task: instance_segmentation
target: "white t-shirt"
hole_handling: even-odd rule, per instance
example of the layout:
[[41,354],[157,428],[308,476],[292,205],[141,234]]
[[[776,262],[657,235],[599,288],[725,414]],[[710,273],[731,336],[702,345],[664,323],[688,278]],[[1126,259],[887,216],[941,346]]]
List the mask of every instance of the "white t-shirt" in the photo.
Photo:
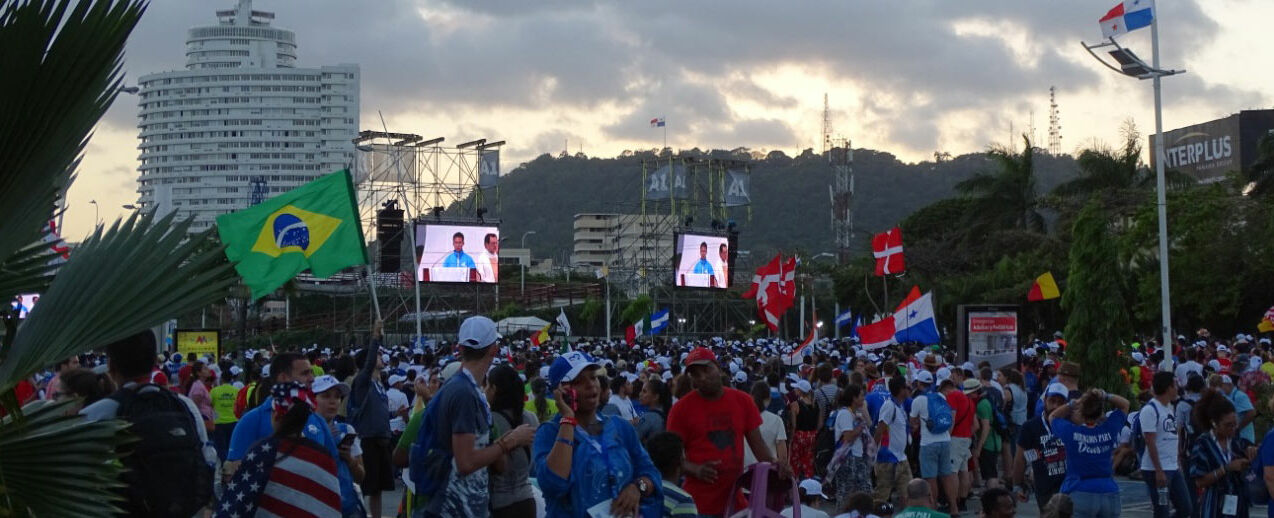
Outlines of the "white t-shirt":
[[1188,380],[1189,372],[1194,372],[1201,376],[1203,375],[1203,366],[1197,362],[1192,360],[1178,365],[1174,372],[1178,386],[1183,387],[1185,386]]
[[[1140,410],[1138,418],[1143,433],[1155,433],[1154,440],[1161,468],[1166,471],[1173,471],[1178,469],[1178,449],[1179,445],[1177,420],[1174,409],[1163,405],[1153,398],[1147,405]],[[1141,456],[1140,466],[1142,470],[1154,470],[1154,466],[1151,460],[1149,448],[1145,449]]]
[[921,433],[920,446],[928,446],[926,445],[942,442],[949,442],[951,439],[950,429],[940,434],[934,434],[930,432],[926,423],[928,419],[927,395],[921,394],[913,400],[910,417],[919,418],[921,422],[920,427]]
[[[844,406],[836,410],[836,417],[834,425],[834,435],[835,441],[839,444],[842,439],[844,432],[851,431],[857,427],[859,420],[854,412]],[[851,445],[851,455],[857,457],[861,457],[863,453],[862,439],[855,439]]]
[[[803,518],[829,518],[829,515],[825,512],[807,506],[802,503],[800,516]],[[786,518],[791,518],[793,515],[793,509],[789,507],[781,511],[780,515]]]
[[609,404],[614,404],[618,408],[620,417],[626,420],[630,421],[635,418],[635,410],[630,400],[621,397],[612,393],[608,401]]
[[389,423],[392,431],[398,433],[404,432],[407,424],[405,419],[397,414],[400,409],[409,407],[409,403],[405,394],[401,390],[391,387],[386,391],[388,412],[392,416]]
[[888,443],[881,445],[882,449],[887,449],[899,463],[907,460],[906,452],[907,441],[910,435],[907,416],[904,409],[899,406],[890,398],[882,404],[878,416],[878,423],[882,423],[889,427],[888,432]]
[[[778,453],[776,449],[777,441],[787,441],[786,428],[781,417],[769,410],[761,412],[762,423],[759,428],[760,434],[764,443],[768,445],[771,450],[771,454],[777,456]],[[746,467],[755,464],[757,460],[751,449],[751,446],[745,440],[744,461],[743,465]]]

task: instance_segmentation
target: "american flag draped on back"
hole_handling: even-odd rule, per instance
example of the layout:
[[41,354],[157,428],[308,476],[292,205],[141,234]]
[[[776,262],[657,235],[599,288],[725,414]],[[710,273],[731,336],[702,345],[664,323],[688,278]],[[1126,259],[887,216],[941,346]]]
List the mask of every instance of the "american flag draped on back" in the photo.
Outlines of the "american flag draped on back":
[[270,439],[261,442],[249,451],[216,506],[214,518],[278,517],[341,517],[340,492],[335,460],[318,444],[308,439]]

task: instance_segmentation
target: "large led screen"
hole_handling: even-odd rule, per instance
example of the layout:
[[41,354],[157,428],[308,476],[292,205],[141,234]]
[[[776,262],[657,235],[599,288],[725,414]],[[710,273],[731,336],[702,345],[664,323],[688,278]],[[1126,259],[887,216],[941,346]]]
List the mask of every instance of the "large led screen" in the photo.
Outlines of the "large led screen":
[[732,259],[734,255],[728,237],[722,236],[687,234],[678,234],[675,241],[674,260],[674,282],[677,287],[713,288],[724,289],[729,287],[734,264]]
[[498,226],[484,226],[435,224],[422,224],[416,226],[416,277],[419,282],[486,283],[497,283],[499,274],[498,261],[500,242]]

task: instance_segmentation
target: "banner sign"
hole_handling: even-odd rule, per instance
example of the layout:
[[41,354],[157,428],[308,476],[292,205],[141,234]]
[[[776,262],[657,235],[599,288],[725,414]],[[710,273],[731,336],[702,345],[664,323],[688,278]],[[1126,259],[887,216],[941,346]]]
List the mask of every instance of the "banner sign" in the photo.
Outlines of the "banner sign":
[[988,361],[993,369],[1015,364],[1019,358],[1019,346],[1018,342],[1019,320],[1016,306],[970,306],[962,305],[958,309],[960,324],[959,346],[962,350],[964,359],[977,364],[983,361]]
[[726,187],[724,195],[724,202],[727,207],[750,205],[750,175],[748,171],[741,169],[732,169],[727,171],[726,183]]
[[1163,156],[1165,168],[1187,174],[1203,184],[1223,180],[1229,172],[1246,172],[1256,160],[1259,140],[1274,129],[1274,110],[1245,110],[1224,118],[1201,123],[1165,132],[1163,137],[1164,147],[1162,154],[1157,148],[1155,134],[1148,135],[1152,171],[1156,167],[1159,158]]
[[177,352],[181,353],[184,358],[189,358],[191,354],[200,357],[206,354],[219,359],[219,330],[213,329],[178,329],[174,331],[176,348]]
[[688,176],[686,168],[683,163],[673,164],[671,178],[672,183],[671,190],[673,198],[682,200],[690,198],[690,193]]
[[649,173],[646,179],[646,186],[645,199],[650,200],[665,200],[670,198],[669,178],[671,167],[666,164]]
[[479,158],[479,187],[484,189],[497,186],[499,175],[499,149],[481,150]]

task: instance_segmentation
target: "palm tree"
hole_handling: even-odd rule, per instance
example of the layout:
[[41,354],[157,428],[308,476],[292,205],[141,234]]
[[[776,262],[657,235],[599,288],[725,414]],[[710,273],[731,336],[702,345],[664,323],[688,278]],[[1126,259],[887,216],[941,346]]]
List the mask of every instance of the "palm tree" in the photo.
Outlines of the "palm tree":
[[970,198],[973,205],[965,222],[971,230],[970,235],[984,234],[984,230],[1010,228],[1039,232],[1045,231],[1044,219],[1040,212],[1033,163],[1034,149],[1029,137],[1023,134],[1025,146],[1020,154],[1006,148],[994,147],[986,154],[999,169],[993,173],[980,173],[957,184],[956,189],[962,194]]
[[20,293],[41,292],[40,302],[21,323],[12,312],[1,317],[4,327],[0,348],[0,453],[0,516],[110,516],[117,511],[112,504],[120,470],[115,447],[128,438],[120,421],[89,422],[69,411],[72,401],[19,403],[14,387],[45,367],[76,354],[97,348],[223,297],[236,277],[220,246],[207,246],[209,233],[188,234],[189,223],[136,215],[105,228],[99,225],[63,265],[55,265],[56,253],[40,241],[58,197],[71,184],[91,130],[114,100],[122,84],[122,52],[126,40],[145,10],[145,0],[3,0],[0,4],[0,61],[9,80],[0,82],[0,204],[0,298],[8,301]]
[[[1138,190],[1153,189],[1156,183],[1155,174],[1141,162],[1141,136],[1131,121],[1126,121],[1123,129],[1124,143],[1123,147],[1116,151],[1101,145],[1081,151],[1077,161],[1080,176],[1060,185],[1053,190],[1054,195],[1063,197],[1086,198],[1097,193],[1106,192],[1116,193]],[[1192,177],[1174,170],[1167,170],[1165,174],[1165,181],[1168,189],[1179,189],[1193,186],[1196,182]]]

